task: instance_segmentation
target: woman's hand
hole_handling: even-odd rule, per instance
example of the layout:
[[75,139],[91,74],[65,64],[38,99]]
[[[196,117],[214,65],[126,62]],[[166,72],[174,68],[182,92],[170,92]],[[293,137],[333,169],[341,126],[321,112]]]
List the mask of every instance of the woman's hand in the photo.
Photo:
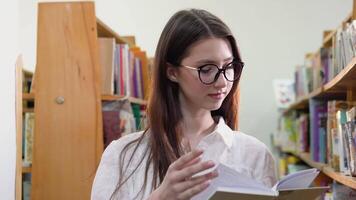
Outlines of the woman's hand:
[[217,172],[215,171],[209,173],[204,175],[193,177],[192,176],[197,173],[213,167],[215,164],[211,161],[201,162],[200,155],[204,152],[201,150],[195,150],[184,155],[171,164],[168,169],[163,181],[159,187],[152,193],[149,199],[152,200],[168,199],[177,200],[184,200],[192,198],[195,195],[201,192],[209,186],[210,180],[218,176]]

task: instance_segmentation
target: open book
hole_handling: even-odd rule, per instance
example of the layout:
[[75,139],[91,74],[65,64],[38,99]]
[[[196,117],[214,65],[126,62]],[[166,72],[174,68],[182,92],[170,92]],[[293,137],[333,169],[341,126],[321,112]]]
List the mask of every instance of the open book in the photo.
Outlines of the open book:
[[223,164],[219,164],[217,168],[219,176],[213,180],[208,188],[196,196],[191,200],[205,200],[209,199],[214,200],[236,200],[234,199],[243,200],[275,200],[277,199],[300,200],[302,196],[304,200],[313,200],[329,188],[327,187],[315,187],[309,188],[310,185],[315,178],[320,172],[314,168],[313,169],[303,170],[286,176],[278,182],[271,188],[250,178],[243,174],[235,171],[235,170]]

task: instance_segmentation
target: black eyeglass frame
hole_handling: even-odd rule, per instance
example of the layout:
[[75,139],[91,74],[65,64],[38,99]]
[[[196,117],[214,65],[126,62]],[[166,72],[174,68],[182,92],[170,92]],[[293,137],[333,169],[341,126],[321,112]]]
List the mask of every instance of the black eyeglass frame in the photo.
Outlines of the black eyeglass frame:
[[[245,63],[241,61],[237,60],[233,60],[233,61],[227,64],[220,69],[218,65],[212,63],[203,65],[198,67],[197,68],[185,65],[180,65],[181,67],[185,67],[185,68],[194,70],[198,71],[199,80],[204,84],[206,85],[210,85],[216,82],[221,73],[223,73],[224,76],[227,81],[232,82],[236,81],[237,80],[241,77],[242,71]],[[215,66],[217,69],[218,70],[215,76],[213,81],[208,83],[204,82],[201,77],[201,72],[204,67],[209,65],[211,66]],[[235,75],[233,80],[229,80],[226,75],[225,73],[226,69],[226,67],[234,63],[235,63],[237,64],[233,66],[235,67],[239,67],[241,69],[236,69],[234,70],[238,71],[238,75],[235,78]]]

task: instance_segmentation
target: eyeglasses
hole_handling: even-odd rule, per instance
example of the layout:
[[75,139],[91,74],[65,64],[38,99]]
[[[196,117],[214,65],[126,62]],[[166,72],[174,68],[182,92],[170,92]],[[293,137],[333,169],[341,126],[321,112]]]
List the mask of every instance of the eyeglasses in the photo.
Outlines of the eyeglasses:
[[217,65],[213,64],[206,64],[196,68],[184,65],[180,65],[183,67],[194,70],[198,71],[199,78],[202,83],[208,85],[212,84],[218,80],[220,73],[223,73],[226,80],[232,82],[233,82],[239,79],[241,75],[243,67],[244,67],[244,63],[240,61],[234,60],[220,69]]

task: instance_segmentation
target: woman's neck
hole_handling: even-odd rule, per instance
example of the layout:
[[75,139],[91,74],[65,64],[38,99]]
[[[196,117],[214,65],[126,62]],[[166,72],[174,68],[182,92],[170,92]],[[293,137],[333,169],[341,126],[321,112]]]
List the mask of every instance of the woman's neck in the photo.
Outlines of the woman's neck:
[[190,148],[194,149],[198,144],[202,138],[214,130],[215,126],[216,125],[212,116],[211,115],[210,111],[202,111],[193,113],[186,110],[182,109],[183,118],[181,126],[184,140],[183,140],[185,144],[183,144],[184,146],[189,145],[188,148]]

